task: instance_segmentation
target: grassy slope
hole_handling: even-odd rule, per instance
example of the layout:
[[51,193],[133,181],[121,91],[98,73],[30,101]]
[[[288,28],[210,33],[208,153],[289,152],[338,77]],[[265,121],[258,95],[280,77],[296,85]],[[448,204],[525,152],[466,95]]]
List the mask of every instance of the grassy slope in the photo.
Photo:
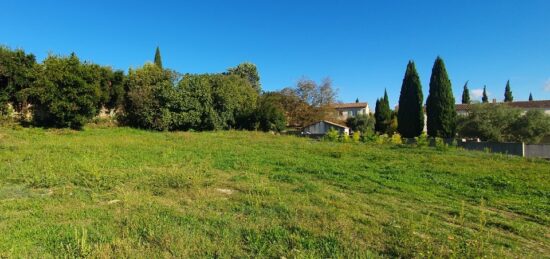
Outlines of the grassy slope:
[[439,256],[478,256],[482,255],[532,257],[550,255],[550,166],[549,162],[454,150],[443,152],[430,148],[422,149],[382,145],[328,143],[252,132],[156,133],[123,128],[91,129],[81,131],[0,128],[0,256],[74,255],[151,257],[156,256],[278,256],[294,257]]

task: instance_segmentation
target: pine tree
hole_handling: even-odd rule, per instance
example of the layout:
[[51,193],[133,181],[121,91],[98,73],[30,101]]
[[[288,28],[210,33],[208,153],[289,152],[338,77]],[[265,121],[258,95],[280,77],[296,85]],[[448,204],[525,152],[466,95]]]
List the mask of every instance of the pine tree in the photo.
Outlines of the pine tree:
[[463,92],[462,95],[462,104],[470,104],[471,100],[470,99],[470,95],[468,87],[468,81],[467,81],[464,86]]
[[531,92],[529,96],[529,101],[533,101],[533,97]]
[[359,103],[359,99],[357,98],[355,102],[355,103]]
[[512,92],[511,89],[510,85],[510,81],[508,79],[505,89],[504,102],[512,102],[513,100]]
[[488,97],[486,89],[486,87],[485,85],[483,89],[482,102],[484,103],[488,103]]
[[389,133],[388,132],[391,121],[391,110],[389,106],[389,99],[387,93],[387,91],[385,91],[384,97],[380,99],[377,100],[375,110],[375,130],[380,133],[383,134]]
[[154,64],[158,66],[158,67],[162,69],[163,68],[162,61],[162,60],[159,47],[156,48],[156,49],[154,61]]
[[427,116],[427,125],[428,135],[434,137],[450,138],[455,136],[456,128],[456,117],[455,102],[451,86],[451,82],[449,79],[444,62],[439,56],[434,63],[430,80],[429,93],[426,104]]
[[415,63],[413,61],[409,61],[403,81],[399,101],[399,107],[397,115],[398,124],[397,127],[398,132],[404,137],[409,138],[413,138],[418,136],[422,133],[424,126],[423,97],[421,82],[415,67]]

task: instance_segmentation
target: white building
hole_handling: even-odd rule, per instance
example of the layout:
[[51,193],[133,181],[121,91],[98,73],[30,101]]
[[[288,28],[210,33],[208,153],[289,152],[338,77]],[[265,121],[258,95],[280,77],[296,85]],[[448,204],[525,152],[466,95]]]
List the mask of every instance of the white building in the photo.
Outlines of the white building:
[[329,130],[333,129],[339,131],[339,133],[345,135],[349,135],[350,129],[346,126],[331,122],[330,121],[322,120],[309,125],[304,127],[303,130],[303,134],[306,135],[321,136],[326,134]]
[[338,113],[338,119],[344,121],[348,118],[350,117],[354,117],[360,115],[369,115],[370,111],[368,104],[369,103],[363,102],[359,102],[355,103],[346,103],[334,104],[333,107]]

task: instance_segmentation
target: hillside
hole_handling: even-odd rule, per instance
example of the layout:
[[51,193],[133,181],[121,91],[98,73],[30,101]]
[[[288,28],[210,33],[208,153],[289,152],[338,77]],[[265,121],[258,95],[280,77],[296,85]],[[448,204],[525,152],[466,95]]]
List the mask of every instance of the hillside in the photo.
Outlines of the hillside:
[[550,162],[476,152],[355,143],[344,144],[251,132],[162,133],[122,128],[87,128],[83,131],[9,128],[0,128],[0,257],[42,256],[141,257],[254,257],[406,257],[449,256],[542,257],[550,255]]

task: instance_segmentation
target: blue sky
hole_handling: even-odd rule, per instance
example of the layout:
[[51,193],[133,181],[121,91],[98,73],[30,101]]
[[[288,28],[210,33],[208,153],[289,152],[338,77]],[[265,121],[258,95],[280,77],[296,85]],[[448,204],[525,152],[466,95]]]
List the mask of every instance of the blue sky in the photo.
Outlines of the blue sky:
[[510,79],[515,100],[526,100],[531,91],[535,99],[550,99],[550,0],[426,1],[405,0],[385,1],[277,1],[273,0],[191,1],[43,1],[5,0],[0,5],[3,11],[0,17],[0,44],[33,52],[41,61],[48,53],[68,54],[74,51],[83,59],[125,70],[153,59],[155,46],[160,45],[164,66],[185,73],[219,72],[245,61],[253,62],[258,66],[264,90],[275,90],[294,85],[303,75],[318,81],[325,77],[331,77],[339,91],[340,100],[350,102],[358,98],[373,104],[387,87],[392,105],[396,104],[408,59],[415,60],[421,78],[426,99],[432,64],[438,54],[444,58],[458,103],[465,82],[469,80],[470,88],[474,93],[486,84],[491,98],[502,100],[506,81]]

